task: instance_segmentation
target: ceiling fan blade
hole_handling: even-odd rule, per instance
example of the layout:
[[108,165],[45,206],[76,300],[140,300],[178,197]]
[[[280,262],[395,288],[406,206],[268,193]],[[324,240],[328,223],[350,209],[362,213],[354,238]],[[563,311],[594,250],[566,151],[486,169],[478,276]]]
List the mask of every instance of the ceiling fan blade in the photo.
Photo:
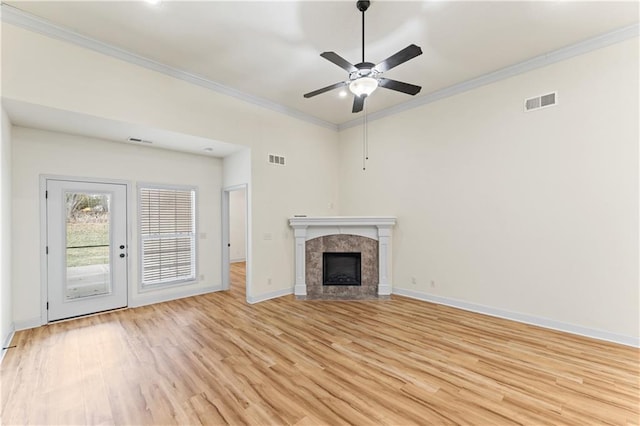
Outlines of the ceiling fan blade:
[[413,58],[422,54],[421,48],[414,44],[411,44],[393,55],[385,60],[377,64],[374,68],[380,73],[385,72]]
[[385,78],[378,78],[379,86],[388,89],[397,91],[411,95],[415,95],[420,92],[422,86],[418,86],[411,84],[402,82]]
[[347,82],[342,81],[344,82],[339,82],[329,86],[304,94],[304,98],[309,98],[326,92],[347,85]]
[[320,56],[328,60],[349,72],[354,72],[359,70],[356,67],[334,52],[323,52]]
[[354,101],[352,111],[352,113],[356,113],[362,111],[364,106],[364,102],[366,97],[366,95],[362,95],[360,96],[354,96]]

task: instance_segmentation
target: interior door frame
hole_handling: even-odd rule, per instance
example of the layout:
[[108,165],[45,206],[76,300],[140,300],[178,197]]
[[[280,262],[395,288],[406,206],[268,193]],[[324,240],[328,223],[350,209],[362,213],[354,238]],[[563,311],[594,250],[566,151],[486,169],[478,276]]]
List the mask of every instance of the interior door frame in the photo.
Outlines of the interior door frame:
[[46,192],[48,180],[57,180],[74,181],[90,183],[109,184],[118,184],[126,186],[126,223],[127,230],[126,243],[129,248],[128,252],[129,258],[126,269],[127,281],[128,282],[127,289],[128,300],[130,300],[131,292],[131,270],[132,266],[131,243],[132,227],[131,207],[132,185],[130,181],[114,179],[82,177],[77,176],[55,175],[44,174],[39,176],[40,222],[40,258],[41,306],[40,325],[44,325],[48,324],[47,306],[48,298],[48,257],[46,252],[47,248],[47,211]]
[[221,284],[222,290],[229,290],[230,286],[230,257],[229,253],[230,235],[230,192],[244,189],[245,197],[245,252],[246,258],[245,262],[246,268],[245,289],[247,302],[249,302],[251,293],[251,261],[252,257],[251,242],[251,219],[250,214],[251,210],[248,184],[242,184],[222,188],[222,200],[221,204],[222,210],[222,236],[221,240],[222,244],[221,250],[222,254],[222,260],[221,271],[222,271]]

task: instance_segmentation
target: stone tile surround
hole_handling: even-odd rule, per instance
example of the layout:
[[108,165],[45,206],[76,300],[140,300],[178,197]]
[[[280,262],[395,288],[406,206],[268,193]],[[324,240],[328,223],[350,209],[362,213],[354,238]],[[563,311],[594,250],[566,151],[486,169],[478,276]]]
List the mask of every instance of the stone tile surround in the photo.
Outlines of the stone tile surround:
[[[378,241],[373,239],[356,235],[342,234],[335,234],[312,239],[306,242],[305,256],[306,282],[307,299],[367,299],[378,298]],[[323,286],[323,252],[361,252],[361,286],[336,285]]]

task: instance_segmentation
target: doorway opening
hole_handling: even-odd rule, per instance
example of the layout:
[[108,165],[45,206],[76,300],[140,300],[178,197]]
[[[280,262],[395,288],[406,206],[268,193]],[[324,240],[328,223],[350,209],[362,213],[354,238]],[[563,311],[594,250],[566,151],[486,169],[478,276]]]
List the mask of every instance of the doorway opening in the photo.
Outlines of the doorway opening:
[[223,193],[223,263],[222,267],[223,273],[223,289],[228,290],[242,298],[246,299],[249,293],[248,288],[247,272],[249,268],[248,231],[248,207],[247,184],[224,188]]

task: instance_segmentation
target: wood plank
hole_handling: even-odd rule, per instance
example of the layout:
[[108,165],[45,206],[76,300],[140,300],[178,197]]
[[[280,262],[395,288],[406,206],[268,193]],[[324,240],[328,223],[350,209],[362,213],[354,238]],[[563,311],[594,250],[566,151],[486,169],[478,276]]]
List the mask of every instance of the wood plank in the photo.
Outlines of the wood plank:
[[249,306],[245,301],[245,264],[231,264],[231,290],[149,306],[112,312],[18,332],[1,366],[0,421],[4,424],[249,424],[335,425],[342,424],[376,425],[419,424],[640,424],[640,367],[637,349],[396,296],[386,301],[297,301],[292,295]]

